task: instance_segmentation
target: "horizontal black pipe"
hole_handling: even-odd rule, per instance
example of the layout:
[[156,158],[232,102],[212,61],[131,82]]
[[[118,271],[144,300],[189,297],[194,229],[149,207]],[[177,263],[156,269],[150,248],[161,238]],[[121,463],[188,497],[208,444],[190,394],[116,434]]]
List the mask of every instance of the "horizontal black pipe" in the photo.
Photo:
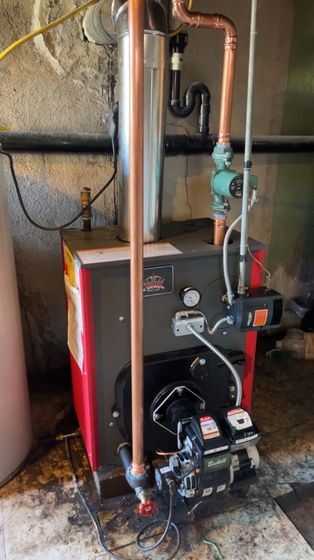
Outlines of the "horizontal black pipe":
[[[109,135],[84,133],[70,134],[29,132],[25,133],[15,132],[0,132],[0,142],[4,150],[11,152],[20,152],[27,153],[31,152],[48,153],[54,152],[59,153],[112,154],[112,143]],[[253,140],[253,153],[307,153],[314,152],[314,136],[255,136]],[[217,139],[216,135],[203,136],[199,134],[181,135],[165,135],[165,152],[167,156],[202,154],[211,153]],[[244,153],[244,137],[233,137],[232,146],[235,153]]]
[[[314,136],[253,136],[252,149],[253,153],[305,153],[314,152]],[[195,135],[167,135],[165,138],[165,149],[166,155],[178,155],[211,153],[217,140],[217,135],[211,135],[205,136]],[[245,138],[241,137],[233,137],[231,140],[232,148],[235,153],[244,153]]]
[[12,152],[47,152],[70,153],[102,153],[112,154],[112,141],[110,135],[83,133],[68,134],[62,133],[19,132],[0,132],[0,144],[2,144],[3,149]]

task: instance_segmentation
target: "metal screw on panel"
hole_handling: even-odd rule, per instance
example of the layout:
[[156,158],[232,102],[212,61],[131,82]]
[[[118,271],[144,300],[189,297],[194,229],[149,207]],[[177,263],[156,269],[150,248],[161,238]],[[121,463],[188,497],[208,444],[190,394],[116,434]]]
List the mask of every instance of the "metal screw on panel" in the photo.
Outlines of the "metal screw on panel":
[[110,428],[114,427],[114,422],[110,422],[109,425],[109,427],[112,427]]
[[222,335],[224,335],[224,336],[228,334],[228,331],[222,331]]
[[161,418],[161,414],[157,413],[154,413],[153,416],[153,420],[157,420]]
[[199,408],[200,410],[204,410],[205,408],[205,403],[201,402],[203,403],[200,403]]
[[112,414],[113,418],[119,418],[120,416],[120,411],[118,409],[114,409],[116,410],[113,410]]
[[121,316],[119,318],[119,322],[123,322],[125,319],[125,317]]
[[199,361],[199,364],[202,366],[206,364],[206,360],[203,358],[202,357]]

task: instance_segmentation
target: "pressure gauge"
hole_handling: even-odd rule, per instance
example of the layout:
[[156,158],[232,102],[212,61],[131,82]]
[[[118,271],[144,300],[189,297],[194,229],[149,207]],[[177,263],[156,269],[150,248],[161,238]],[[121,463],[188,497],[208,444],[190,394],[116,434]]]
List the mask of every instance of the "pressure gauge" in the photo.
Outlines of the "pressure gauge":
[[199,303],[201,298],[201,294],[198,290],[191,287],[185,287],[187,288],[183,288],[180,292],[180,297],[186,307],[191,308],[197,306]]

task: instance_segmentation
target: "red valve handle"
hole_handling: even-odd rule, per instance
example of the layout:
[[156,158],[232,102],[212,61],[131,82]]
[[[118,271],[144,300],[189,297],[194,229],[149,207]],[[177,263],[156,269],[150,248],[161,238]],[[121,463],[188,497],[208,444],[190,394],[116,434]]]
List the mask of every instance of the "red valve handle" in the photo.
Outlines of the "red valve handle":
[[139,504],[139,514],[143,516],[149,516],[154,514],[157,508],[157,503],[149,499],[148,499],[143,502]]

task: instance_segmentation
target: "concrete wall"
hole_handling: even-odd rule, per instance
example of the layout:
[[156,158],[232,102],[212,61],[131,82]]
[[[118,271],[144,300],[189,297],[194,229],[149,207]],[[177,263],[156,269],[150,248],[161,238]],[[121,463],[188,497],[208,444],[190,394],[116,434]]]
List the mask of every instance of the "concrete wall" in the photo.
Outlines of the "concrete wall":
[[[17,50],[1,63],[1,104],[0,123],[15,131],[105,132],[103,120],[110,103],[117,95],[114,76],[116,69],[116,50],[90,44],[83,39],[80,16]],[[50,373],[66,367],[67,362],[64,299],[59,237],[57,233],[48,234],[34,229],[21,214],[8,172],[7,176],[28,364],[30,373]],[[17,175],[29,210],[40,222],[50,224],[59,223],[70,218],[79,206],[79,193],[83,186],[89,186],[95,191],[106,181],[111,171],[111,161],[99,156],[15,155]],[[281,126],[294,8],[294,0],[265,0],[260,5],[257,61],[254,134],[279,133]],[[212,163],[210,156],[168,158],[165,165],[165,193],[163,207],[165,220],[203,216],[210,213],[210,198],[209,183]],[[183,89],[192,79],[207,82],[212,94],[211,131],[217,131],[219,110],[223,37],[218,31],[191,30],[184,68]],[[30,30],[31,26],[46,23],[75,6],[72,0],[51,3],[47,0],[37,0],[22,3],[15,0],[6,0],[0,14],[1,32],[0,43],[1,49]],[[250,0],[213,2],[209,2],[211,11],[222,11],[235,20],[239,34],[239,45],[233,123],[233,133],[243,135],[245,113],[249,14]],[[277,156],[260,156],[255,158],[254,172],[260,176],[260,203],[254,212],[251,224],[251,234],[268,243],[271,231],[272,203],[277,171]],[[115,221],[113,188],[98,205],[95,220],[97,226]],[[168,113],[168,130],[182,132],[181,125],[193,132],[197,117],[191,116],[188,121],[177,121]],[[195,9],[208,9],[206,0],[195,0]],[[241,157],[235,157],[235,164],[241,167]],[[240,210],[234,205],[232,215]]]

